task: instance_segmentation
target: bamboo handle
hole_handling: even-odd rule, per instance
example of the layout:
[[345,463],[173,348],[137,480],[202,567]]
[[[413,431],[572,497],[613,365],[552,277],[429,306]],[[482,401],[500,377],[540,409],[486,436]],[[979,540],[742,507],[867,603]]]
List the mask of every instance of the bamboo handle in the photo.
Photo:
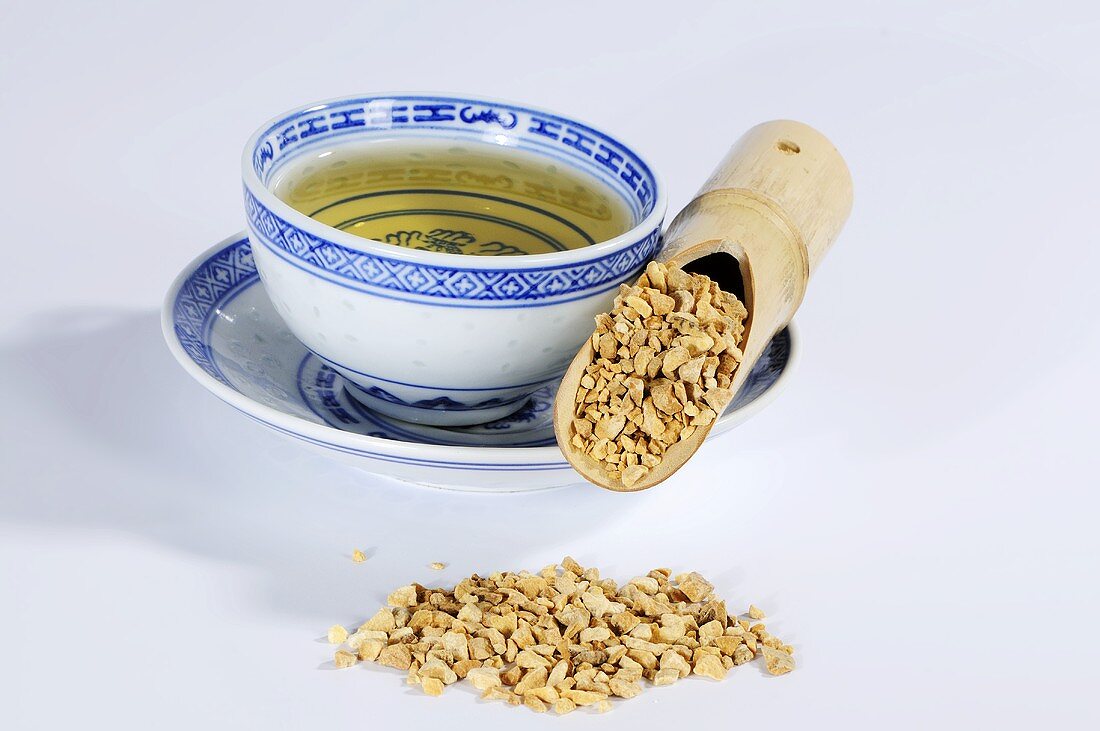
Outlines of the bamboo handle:
[[771,209],[789,234],[799,237],[807,253],[809,273],[815,270],[846,221],[852,205],[852,180],[843,158],[828,139],[808,125],[793,121],[771,121],[753,127],[734,144],[689,205],[671,224],[665,236],[666,245],[659,259],[664,260],[679,259],[685,248],[697,243],[689,234],[700,226],[699,209],[714,201],[700,200],[718,196],[741,195],[757,200]]
[[[760,348],[790,320],[802,299],[809,279],[846,222],[852,203],[852,181],[844,160],[829,140],[808,125],[792,121],[770,121],[752,128],[735,143],[689,205],[669,225],[659,260],[693,271],[708,274],[721,286],[742,298],[750,312],[747,333],[755,332],[755,344]],[[751,355],[753,342],[746,335],[746,355]]]

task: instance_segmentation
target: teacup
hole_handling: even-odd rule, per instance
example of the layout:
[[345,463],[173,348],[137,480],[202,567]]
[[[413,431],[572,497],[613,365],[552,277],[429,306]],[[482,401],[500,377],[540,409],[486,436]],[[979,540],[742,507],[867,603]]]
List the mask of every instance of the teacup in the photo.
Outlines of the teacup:
[[[559,377],[593,328],[593,316],[608,309],[619,285],[634,279],[658,250],[666,200],[663,185],[644,158],[612,136],[571,118],[514,103],[446,95],[405,93],[343,98],[304,106],[278,116],[258,130],[247,143],[242,160],[245,206],[255,260],[268,295],[291,331],[302,343],[347,379],[349,392],[366,406],[399,419],[442,426],[470,425],[499,419],[519,409],[533,392]],[[324,224],[291,207],[272,192],[281,170],[300,156],[380,137],[488,143],[537,155],[549,165],[564,166],[598,178],[624,200],[633,227],[614,238],[571,250],[520,256],[475,256],[407,248],[364,238]]]

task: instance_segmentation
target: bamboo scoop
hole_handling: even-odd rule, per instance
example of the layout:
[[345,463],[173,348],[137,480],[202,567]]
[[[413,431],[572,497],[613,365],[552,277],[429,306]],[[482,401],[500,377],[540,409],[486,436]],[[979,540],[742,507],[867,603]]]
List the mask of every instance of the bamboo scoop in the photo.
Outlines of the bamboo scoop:
[[[852,205],[852,180],[842,157],[825,137],[807,125],[791,121],[771,121],[752,128],[736,142],[689,205],[673,221],[664,235],[664,246],[656,260],[693,272],[708,275],[723,289],[739,296],[749,312],[741,345],[744,357],[731,378],[732,401],[773,336],[788,324],[802,300],[808,280],[845,223]],[[590,482],[614,491],[638,491],[657,485],[675,472],[696,452],[711,428],[698,428],[690,437],[666,449],[662,462],[628,489],[618,478],[611,479],[600,464],[571,444],[573,411],[580,380],[594,356],[590,338],[574,358],[559,387],[554,408],[554,424],[558,445],[574,468]],[[716,411],[721,415],[729,403]]]

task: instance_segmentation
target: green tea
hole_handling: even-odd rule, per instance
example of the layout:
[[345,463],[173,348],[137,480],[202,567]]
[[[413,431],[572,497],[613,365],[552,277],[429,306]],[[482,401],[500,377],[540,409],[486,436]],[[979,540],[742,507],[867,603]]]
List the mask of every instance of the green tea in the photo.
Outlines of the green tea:
[[488,143],[462,143],[423,139],[414,141],[389,140],[338,146],[294,160],[280,173],[273,189],[278,197],[297,210],[328,225],[368,239],[416,249],[461,254],[497,256],[547,253],[574,249],[605,241],[630,230],[636,220],[622,195],[595,177],[532,153]]

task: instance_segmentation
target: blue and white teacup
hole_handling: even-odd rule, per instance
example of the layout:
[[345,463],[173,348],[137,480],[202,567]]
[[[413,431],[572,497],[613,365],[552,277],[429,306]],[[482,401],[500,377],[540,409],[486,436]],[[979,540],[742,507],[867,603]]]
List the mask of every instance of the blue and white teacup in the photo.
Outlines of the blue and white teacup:
[[[443,426],[489,422],[515,411],[540,387],[559,378],[593,327],[593,316],[608,309],[619,285],[634,279],[658,250],[667,197],[662,184],[644,158],[612,136],[571,118],[513,103],[448,95],[403,93],[343,98],[305,106],[280,115],[259,129],[247,143],[242,160],[245,205],[255,261],[269,297],[296,337],[346,378],[352,395],[369,407],[399,419]],[[299,155],[380,137],[484,142],[524,150],[599,178],[621,196],[631,212],[633,227],[619,236],[578,249],[525,256],[473,256],[412,249],[369,240],[316,221],[279,199],[271,190],[281,170]]]

